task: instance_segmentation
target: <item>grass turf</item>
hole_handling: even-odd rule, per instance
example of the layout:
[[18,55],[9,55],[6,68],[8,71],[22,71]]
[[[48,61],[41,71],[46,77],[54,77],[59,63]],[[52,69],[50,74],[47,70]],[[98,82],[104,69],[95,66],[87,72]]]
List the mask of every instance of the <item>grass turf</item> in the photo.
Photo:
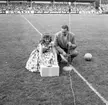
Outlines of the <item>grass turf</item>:
[[[62,76],[56,77],[51,77],[42,78],[39,73],[32,73],[26,70],[25,65],[30,53],[34,49],[38,42],[41,36],[36,32],[24,18],[19,15],[0,15],[0,72],[0,105],[73,105],[73,99],[70,87],[69,78],[68,73],[64,72]],[[107,15],[71,15],[71,26],[70,30],[76,35],[76,41],[78,45],[78,49],[79,53],[78,57],[74,59],[73,64],[74,66],[99,92],[108,100],[108,85],[107,81],[108,77],[107,67],[108,61],[108,46],[107,48],[108,40],[108,35],[107,37],[108,29],[108,24]],[[53,37],[56,32],[59,31],[62,24],[69,24],[69,15],[50,15],[52,14],[43,15],[23,15],[42,33],[51,33]],[[72,75],[73,87],[75,93],[76,101],[76,105],[105,105],[94,92],[92,92],[90,88],[81,80],[79,76],[72,71],[71,74]],[[92,53],[93,57],[92,62],[86,62],[83,58],[84,54],[88,52]]]

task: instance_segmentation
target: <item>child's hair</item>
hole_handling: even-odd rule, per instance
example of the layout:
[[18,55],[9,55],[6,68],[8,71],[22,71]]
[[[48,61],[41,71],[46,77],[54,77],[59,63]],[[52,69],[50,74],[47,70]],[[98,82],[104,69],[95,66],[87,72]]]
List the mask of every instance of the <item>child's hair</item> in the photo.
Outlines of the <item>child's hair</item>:
[[45,39],[49,39],[49,43],[50,41],[51,43],[52,39],[51,35],[47,34],[44,34],[41,39],[40,42],[41,44],[45,44]]

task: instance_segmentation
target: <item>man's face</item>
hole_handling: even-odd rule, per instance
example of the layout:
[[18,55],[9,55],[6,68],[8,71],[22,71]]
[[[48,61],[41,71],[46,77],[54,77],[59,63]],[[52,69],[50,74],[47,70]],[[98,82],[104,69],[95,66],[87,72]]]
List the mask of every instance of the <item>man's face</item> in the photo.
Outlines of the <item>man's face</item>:
[[65,36],[67,33],[68,32],[67,29],[61,29],[63,35]]

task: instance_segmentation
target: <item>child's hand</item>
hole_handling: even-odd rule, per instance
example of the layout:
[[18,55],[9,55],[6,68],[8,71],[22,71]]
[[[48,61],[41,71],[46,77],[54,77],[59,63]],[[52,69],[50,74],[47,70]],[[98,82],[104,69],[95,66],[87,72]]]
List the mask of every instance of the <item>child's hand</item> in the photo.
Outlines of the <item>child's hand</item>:
[[43,47],[42,51],[45,52],[46,52],[50,49],[47,47]]
[[52,42],[48,45],[52,47],[54,46],[54,42]]
[[48,48],[52,48],[53,46],[54,45],[50,44],[49,43]]
[[51,48],[52,46],[53,45],[49,45],[48,48]]

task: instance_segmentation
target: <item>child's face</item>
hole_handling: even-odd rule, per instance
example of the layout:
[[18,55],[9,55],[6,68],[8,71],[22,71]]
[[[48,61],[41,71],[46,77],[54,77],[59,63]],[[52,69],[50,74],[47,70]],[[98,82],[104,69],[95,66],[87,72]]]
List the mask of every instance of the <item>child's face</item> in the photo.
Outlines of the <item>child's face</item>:
[[46,44],[50,43],[50,39],[49,38],[45,38],[45,42]]

